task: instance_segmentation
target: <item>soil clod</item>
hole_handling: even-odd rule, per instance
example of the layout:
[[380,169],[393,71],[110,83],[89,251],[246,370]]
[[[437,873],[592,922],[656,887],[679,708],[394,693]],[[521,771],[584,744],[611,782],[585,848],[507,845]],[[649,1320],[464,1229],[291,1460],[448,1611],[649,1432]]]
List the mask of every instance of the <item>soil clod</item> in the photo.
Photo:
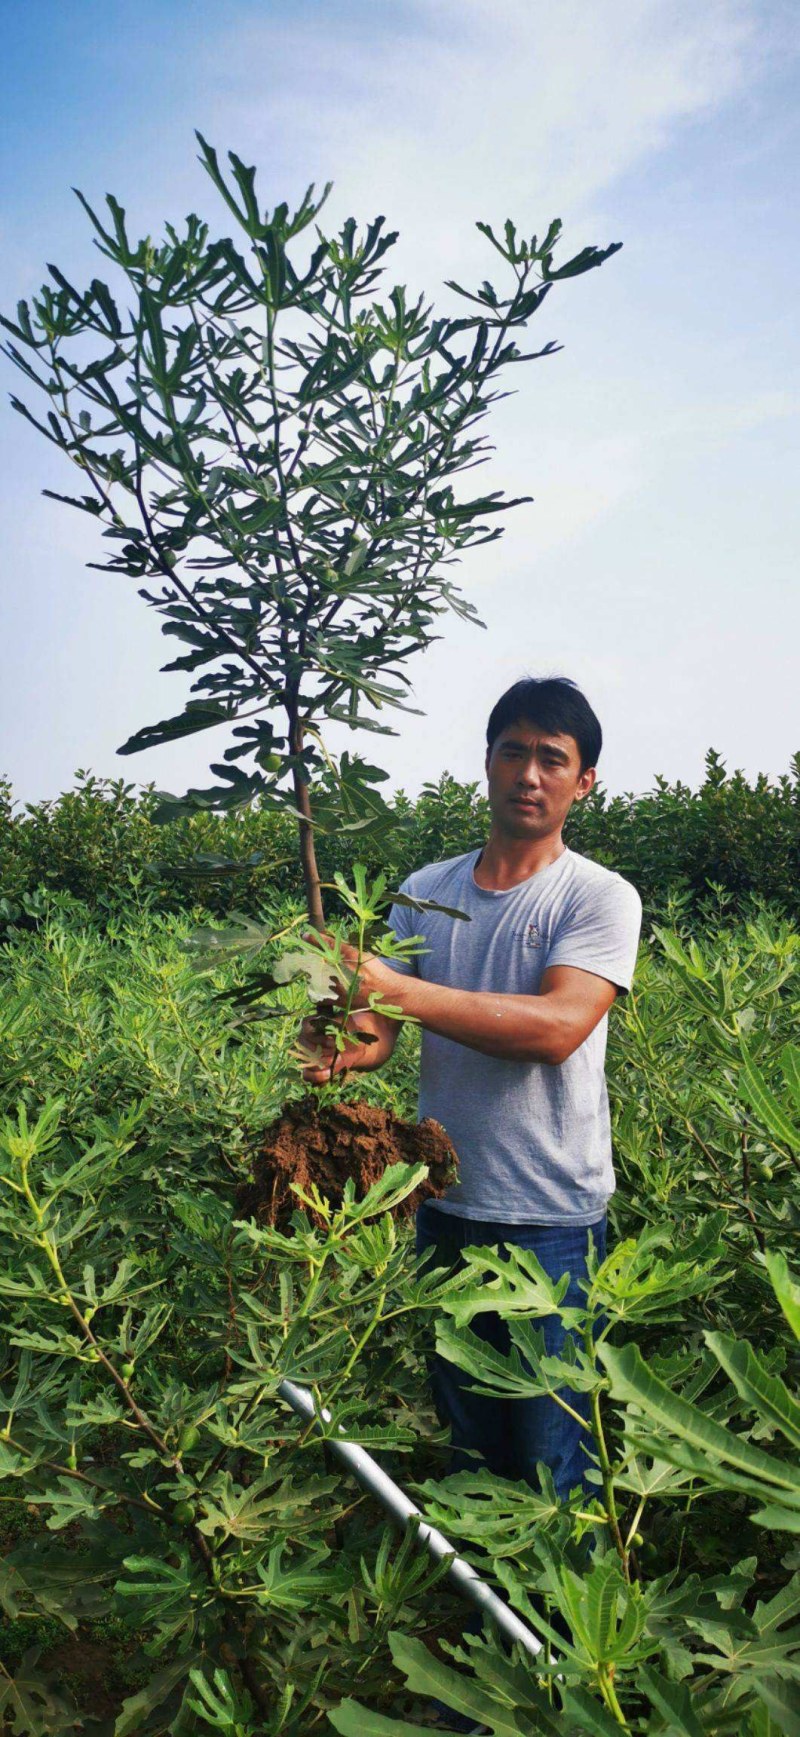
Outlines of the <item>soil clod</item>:
[[[426,1163],[429,1176],[393,1210],[397,1219],[411,1218],[424,1198],[440,1197],[457,1175],[455,1152],[444,1129],[430,1118],[416,1125],[405,1122],[379,1106],[339,1101],[320,1107],[315,1097],[287,1104],[281,1117],[267,1128],[253,1166],[253,1179],[239,1190],[236,1215],[283,1229],[300,1202],[290,1188],[293,1181],[309,1193],[314,1183],[335,1208],[341,1204],[345,1182],[352,1176],[360,1199],[391,1163]],[[313,1222],[321,1225],[320,1215],[304,1206]]]

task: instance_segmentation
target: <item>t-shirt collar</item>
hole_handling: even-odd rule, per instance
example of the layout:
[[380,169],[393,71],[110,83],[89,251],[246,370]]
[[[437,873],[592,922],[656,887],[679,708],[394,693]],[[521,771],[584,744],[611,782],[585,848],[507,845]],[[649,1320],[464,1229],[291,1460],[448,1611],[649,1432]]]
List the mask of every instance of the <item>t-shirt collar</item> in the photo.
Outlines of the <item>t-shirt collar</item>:
[[470,888],[477,894],[489,898],[501,898],[520,891],[524,888],[530,888],[535,884],[537,890],[564,868],[567,859],[573,854],[566,845],[560,855],[542,869],[525,878],[510,888],[502,889],[491,889],[480,886],[475,879],[474,871],[482,852],[482,847],[472,853],[468,861],[468,880]]

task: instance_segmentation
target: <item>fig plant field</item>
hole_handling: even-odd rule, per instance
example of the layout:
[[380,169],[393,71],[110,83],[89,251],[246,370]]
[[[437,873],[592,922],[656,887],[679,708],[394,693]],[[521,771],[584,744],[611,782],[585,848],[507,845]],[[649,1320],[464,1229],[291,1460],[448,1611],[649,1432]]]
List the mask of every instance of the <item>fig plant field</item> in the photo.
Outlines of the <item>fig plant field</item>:
[[[79,473],[80,494],[54,497],[96,521],[101,570],[133,581],[182,651],[167,667],[194,679],[181,712],[135,730],[120,753],[221,730],[213,784],[176,798],[83,778],[77,791],[15,815],[6,785],[1,795],[0,1456],[0,1718],[11,1733],[189,1734],[413,1736],[435,1723],[517,1737],[536,1731],[720,1734],[800,1731],[800,1194],[800,1051],[797,1047],[797,775],[752,786],[710,754],[701,792],[659,784],[651,800],[593,798],[570,841],[641,884],[649,915],[635,991],[613,1011],[610,1068],[620,1189],[613,1203],[614,1244],[575,1311],[529,1256],[474,1248],[457,1275],[416,1268],[410,1222],[415,1201],[444,1183],[449,1154],[415,1126],[416,1044],[406,1030],[386,1074],[321,1088],[310,1111],[291,1058],[310,979],[324,1003],[344,938],[388,950],[372,924],[406,867],[466,848],[486,822],[477,788],[444,778],[413,803],[381,796],[386,773],[356,752],[331,753],[329,726],[382,735],[410,700],[409,664],[447,612],[475,618],[449,573],[464,552],[499,535],[509,501],[495,488],[468,496],[466,476],[491,453],[483,423],[511,369],[559,347],[518,348],[553,287],[592,271],[619,250],[589,246],[558,264],[559,219],[538,236],[478,224],[502,265],[502,286],[448,284],[455,313],[379,284],[393,239],[382,220],[325,234],[312,188],[296,210],[259,205],[253,168],[197,138],[231,233],[215,236],[198,216],[136,240],[114,196],[102,217],[79,195],[110,273],[79,290],[56,265],[39,294],[0,321],[30,401],[15,406]],[[497,1397],[587,1391],[590,1485],[559,1505],[545,1475],[540,1489],[447,1470],[448,1446],[429,1405],[425,1360],[433,1344]],[[463,1607],[412,1531],[400,1536],[336,1462],[328,1441],[341,1431],[376,1453],[540,1637],[535,1656],[465,1628]],[[489,1356],[473,1325],[488,1306],[508,1318],[509,1354]],[[556,1311],[568,1318],[570,1356],[546,1358],[536,1323]],[[346,1042],[354,974],[340,971],[329,1027]],[[301,1422],[278,1392],[286,1376],[312,1390],[319,1415]],[[335,1109],[335,1140],[317,1166],[311,1140]],[[275,1124],[303,1148],[275,1170]],[[208,911],[234,919],[201,944],[196,924]]]
[[[436,1332],[442,1349],[497,1394],[557,1389],[566,1374],[537,1355],[536,1322],[560,1301],[527,1255],[500,1269],[492,1252],[476,1250],[457,1280],[416,1274],[404,1201],[422,1177],[398,1164],[362,1198],[301,1199],[282,1230],[237,1218],[237,1204],[268,1125],[302,1090],[287,1058],[295,1018],[237,1027],[215,993],[243,975],[235,961],[198,973],[189,941],[192,920],[135,891],[101,920],[70,894],[45,894],[35,929],[11,928],[2,953],[2,1509],[0,1704],[9,1731],[126,1733],[407,1732],[430,1727],[432,1696],[490,1731],[795,1732],[800,1694],[800,1248],[800,1059],[796,1046],[798,935],[786,918],[757,905],[733,923],[709,902],[699,940],[687,930],[679,907],[644,940],[635,992],[611,1014],[610,1069],[618,1176],[611,1254],[593,1280],[569,1377],[592,1393],[594,1490],[559,1508],[545,1481],[540,1492],[475,1473],[447,1477],[447,1447],[428,1402],[424,1355]],[[285,1373],[311,1386],[353,1437],[369,1447],[542,1637],[540,1659],[509,1656],[494,1635],[463,1635],[465,1608],[411,1537],[402,1537],[276,1394]],[[343,1094],[414,1119],[416,1061],[414,1033],[404,1033],[387,1074],[351,1079]],[[489,1363],[470,1326],[489,1299],[508,1316],[512,1353]],[[278,998],[290,1013],[301,993],[290,984]],[[290,922],[298,905],[263,912]]]

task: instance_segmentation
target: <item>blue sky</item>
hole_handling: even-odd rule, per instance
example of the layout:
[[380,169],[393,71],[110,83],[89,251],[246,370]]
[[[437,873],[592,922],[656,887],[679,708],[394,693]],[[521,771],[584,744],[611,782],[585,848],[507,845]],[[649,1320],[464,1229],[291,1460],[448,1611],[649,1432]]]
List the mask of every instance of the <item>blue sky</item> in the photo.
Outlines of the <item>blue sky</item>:
[[[384,213],[401,234],[393,275],[436,296],[444,277],[484,276],[491,264],[474,219],[511,217],[531,231],[562,215],[570,244],[625,242],[603,271],[566,287],[538,316],[537,339],[564,342],[560,355],[519,373],[517,395],[496,409],[492,485],[536,498],[509,518],[506,537],[462,566],[461,583],[488,623],[484,634],[454,621],[412,672],[424,718],[408,719],[384,753],[394,781],[412,790],[447,767],[462,777],[480,777],[484,718],[499,690],[524,673],[570,673],[584,685],[606,729],[601,775],[612,790],[649,788],[656,773],[695,782],[711,744],[733,765],[779,775],[800,745],[797,668],[798,438],[798,32],[794,7],[748,0],[593,0],[428,0],[230,3],[31,0],[2,8],[0,308],[39,288],[48,259],[85,281],[99,269],[88,226],[69,188],[77,184],[94,204],[113,190],[143,234],[194,209],[226,229],[224,211],[197,161],[193,127],[257,164],[264,203],[300,194],[309,180],[336,179],[329,220]],[[1,633],[4,647],[0,763],[22,801],[58,794],[79,766],[176,790],[205,775],[208,737],[120,761],[114,750],[136,727],[179,709],[180,678],[157,673],[168,656],[157,619],[126,584],[85,568],[100,552],[95,526],[40,496],[43,486],[71,491],[71,471],[7,406],[22,382],[4,361],[0,410]]]

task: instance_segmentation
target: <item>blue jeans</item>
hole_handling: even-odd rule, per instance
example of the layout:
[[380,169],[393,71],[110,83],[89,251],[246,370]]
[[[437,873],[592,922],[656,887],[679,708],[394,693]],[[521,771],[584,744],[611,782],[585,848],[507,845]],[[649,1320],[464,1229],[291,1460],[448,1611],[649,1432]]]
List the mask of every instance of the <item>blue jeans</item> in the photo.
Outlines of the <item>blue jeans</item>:
[[[524,1399],[492,1398],[469,1391],[473,1377],[433,1351],[427,1361],[433,1398],[440,1424],[451,1428],[451,1472],[477,1468],[482,1462],[495,1476],[524,1481],[539,1489],[537,1462],[543,1462],[552,1473],[557,1494],[564,1500],[575,1486],[587,1487],[584,1476],[591,1463],[585,1450],[592,1447],[591,1433],[547,1396]],[[600,1259],[605,1258],[606,1215],[590,1226],[560,1226],[469,1219],[439,1210],[431,1201],[423,1201],[416,1215],[416,1253],[434,1265],[456,1270],[464,1265],[460,1252],[467,1245],[512,1245],[533,1251],[550,1278],[571,1274],[563,1305],[583,1306],[587,1298],[578,1281],[585,1280],[589,1230]],[[510,1341],[507,1323],[494,1311],[475,1316],[470,1331],[502,1352],[509,1352]],[[558,1314],[531,1323],[543,1332],[546,1354],[559,1355],[567,1335]],[[563,1397],[582,1418],[589,1419],[588,1396],[564,1388]]]

